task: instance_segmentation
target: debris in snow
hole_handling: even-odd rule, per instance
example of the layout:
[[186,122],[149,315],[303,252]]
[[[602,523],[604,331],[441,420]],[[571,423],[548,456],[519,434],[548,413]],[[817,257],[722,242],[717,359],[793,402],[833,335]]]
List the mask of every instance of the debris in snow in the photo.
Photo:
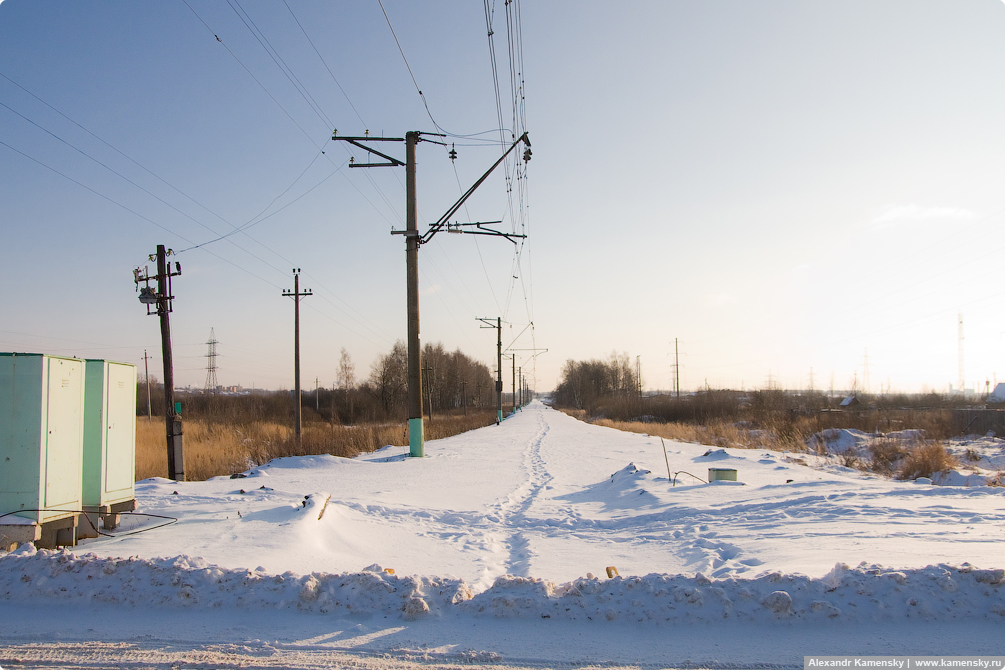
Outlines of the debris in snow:
[[761,603],[765,608],[779,615],[788,615],[792,605],[792,597],[785,591],[774,591],[764,598]]

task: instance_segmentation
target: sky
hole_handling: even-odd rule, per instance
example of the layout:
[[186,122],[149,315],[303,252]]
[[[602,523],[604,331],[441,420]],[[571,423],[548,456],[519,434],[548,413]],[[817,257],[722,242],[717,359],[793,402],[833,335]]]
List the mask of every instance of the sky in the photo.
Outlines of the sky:
[[[516,245],[502,238],[439,234],[420,250],[421,337],[494,366],[496,333],[477,318],[504,319],[503,340],[538,391],[555,387],[564,362],[624,354],[640,364],[647,390],[671,388],[677,342],[681,388],[863,388],[870,391],[947,391],[960,380],[960,318],[965,386],[983,388],[1005,378],[1005,293],[997,260],[1005,246],[1005,134],[998,111],[1005,106],[1005,4],[998,0],[873,2],[632,2],[612,12],[608,3],[320,2],[57,2],[3,0],[0,13],[0,349],[129,361],[162,378],[159,325],[137,300],[132,274],[161,243],[174,250],[184,273],[175,279],[172,321],[176,384],[205,385],[210,334],[217,338],[219,384],[272,389],[293,387],[292,269],[302,270],[301,365],[304,388],[335,383],[341,348],[351,354],[358,379],[406,333],[404,246],[404,176],[402,168],[349,169],[349,149],[330,134],[402,137],[406,131],[442,132],[453,149],[424,141],[417,149],[417,195],[420,229],[439,218],[498,157],[514,131],[528,130],[534,155],[526,165],[511,162],[489,177],[453,220],[502,222],[496,228],[528,236]],[[393,156],[405,155],[399,143],[380,143]],[[490,44],[494,48],[499,97],[497,108]]]

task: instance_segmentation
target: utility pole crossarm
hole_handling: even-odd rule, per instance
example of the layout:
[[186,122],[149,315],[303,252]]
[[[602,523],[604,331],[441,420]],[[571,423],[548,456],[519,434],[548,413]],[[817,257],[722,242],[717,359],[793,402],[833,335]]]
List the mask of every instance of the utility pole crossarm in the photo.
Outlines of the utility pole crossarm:
[[375,154],[389,162],[382,163],[357,163],[351,157],[349,168],[378,167],[400,167],[405,165],[405,163],[361,143],[362,142],[378,142],[382,141],[399,142],[403,142],[405,138],[393,138],[373,137],[365,136],[361,137],[343,136],[338,136],[336,132],[332,132],[332,141],[345,141],[370,153]]
[[[483,227],[487,225],[501,224],[503,221],[490,221],[488,222],[460,223],[446,224],[445,228],[448,233],[461,234],[470,234],[503,237],[516,244],[516,239],[523,239],[527,237],[525,234],[508,233]],[[476,230],[466,230],[463,228],[473,226]],[[429,224],[431,229],[437,224]],[[423,238],[423,242],[429,239]],[[443,230],[442,226],[439,230]]]
[[522,141],[528,147],[525,152],[525,160],[528,160],[530,156],[530,143],[528,133],[525,132],[521,137],[516,140],[507,150],[460,198],[436,223],[432,224],[429,230],[420,239],[420,243],[428,242],[435,234],[441,230],[446,223],[460,208],[464,203],[473,193]]

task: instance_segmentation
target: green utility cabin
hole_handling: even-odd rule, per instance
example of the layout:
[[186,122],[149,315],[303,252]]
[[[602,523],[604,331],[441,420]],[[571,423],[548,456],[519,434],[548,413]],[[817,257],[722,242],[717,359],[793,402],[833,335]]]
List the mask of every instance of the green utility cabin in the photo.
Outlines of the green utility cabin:
[[82,521],[78,528],[78,537],[94,537],[98,516],[109,531],[117,524],[117,513],[134,509],[136,402],[136,367],[130,364],[101,360],[87,360],[85,366],[85,383],[82,482],[82,504],[91,521]]
[[[39,354],[0,353],[0,515],[9,515],[0,518],[0,540],[13,542],[42,540],[44,544],[60,542],[73,544],[77,514],[82,504],[83,415],[85,388],[85,362],[77,359]],[[40,536],[42,525],[51,538]],[[28,532],[33,537],[20,537]]]

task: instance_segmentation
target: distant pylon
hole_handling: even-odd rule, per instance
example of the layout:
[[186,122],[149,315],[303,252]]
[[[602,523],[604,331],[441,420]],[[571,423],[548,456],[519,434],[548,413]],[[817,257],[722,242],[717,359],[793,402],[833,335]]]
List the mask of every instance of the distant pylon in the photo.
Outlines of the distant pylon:
[[965,381],[964,354],[964,335],[963,314],[959,311],[958,318],[958,386],[960,395],[964,393]]
[[218,388],[217,371],[217,366],[216,362],[217,354],[217,346],[218,342],[215,337],[215,331],[211,327],[211,332],[210,339],[207,343],[208,347],[208,352],[206,356],[208,358],[207,369],[207,375],[205,385],[205,391],[212,393],[216,393]]
[[862,391],[865,393],[869,393],[870,389],[869,362],[867,347],[864,351],[863,368],[863,386]]

